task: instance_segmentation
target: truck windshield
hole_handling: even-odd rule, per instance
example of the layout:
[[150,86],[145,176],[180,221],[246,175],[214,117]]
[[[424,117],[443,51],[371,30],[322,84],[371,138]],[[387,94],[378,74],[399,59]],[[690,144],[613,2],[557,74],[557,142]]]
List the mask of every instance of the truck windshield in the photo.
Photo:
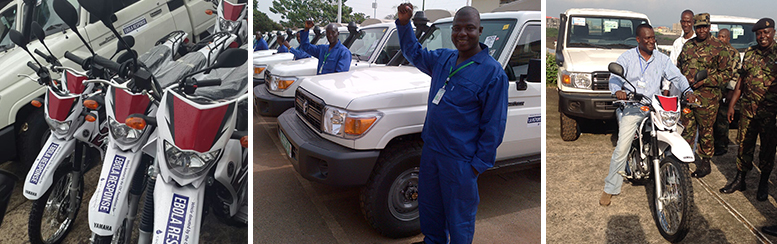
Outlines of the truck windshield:
[[739,23],[728,23],[718,22],[710,25],[710,32],[713,36],[717,36],[718,32],[723,29],[728,29],[730,33],[730,44],[740,52],[744,52],[749,47],[757,44],[755,34],[751,31],[754,24],[750,23],[745,24]]
[[648,21],[644,19],[608,17],[574,16],[570,16],[567,27],[567,47],[580,47],[603,48],[607,49],[616,48],[628,49],[637,46],[635,31],[637,26]]
[[0,51],[6,50],[12,47],[13,44],[8,36],[9,30],[16,29],[16,5],[14,5],[4,11],[4,12],[0,13]]
[[[481,25],[483,28],[482,34],[480,36],[479,42],[483,43],[489,47],[489,54],[496,59],[501,53],[506,43],[509,39],[511,33],[515,26],[516,21],[513,19],[496,19],[492,20],[481,20]],[[452,26],[452,22],[435,24],[434,30],[430,33],[426,34],[424,38],[421,42],[423,47],[427,48],[429,50],[435,50],[441,48],[456,49],[451,39]]]
[[353,55],[355,53],[360,60],[369,60],[370,57],[379,44],[380,41],[388,29],[384,27],[382,28],[369,28],[360,30],[358,35],[349,49]]
[[[33,10],[32,17],[33,15],[32,21],[34,21],[41,25],[47,36],[53,33],[59,32],[65,29],[68,29],[68,27],[56,13],[53,7],[53,0],[38,0],[37,4]],[[66,0],[78,11],[76,12],[80,14],[80,5],[77,0]]]

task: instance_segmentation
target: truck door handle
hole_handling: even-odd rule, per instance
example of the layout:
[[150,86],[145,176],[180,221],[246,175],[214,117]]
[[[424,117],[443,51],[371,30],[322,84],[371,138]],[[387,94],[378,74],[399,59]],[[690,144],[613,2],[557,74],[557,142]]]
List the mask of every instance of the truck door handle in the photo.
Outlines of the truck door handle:
[[157,16],[162,13],[162,9],[157,9],[157,10],[151,13],[150,15],[152,18]]

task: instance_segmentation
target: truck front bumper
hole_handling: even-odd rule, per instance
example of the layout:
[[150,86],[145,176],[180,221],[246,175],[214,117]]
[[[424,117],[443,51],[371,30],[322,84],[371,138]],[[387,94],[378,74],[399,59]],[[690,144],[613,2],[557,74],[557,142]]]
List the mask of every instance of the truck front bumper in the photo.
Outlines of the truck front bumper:
[[271,94],[266,90],[265,86],[261,85],[254,88],[254,92],[258,109],[258,113],[263,116],[268,116],[277,117],[282,113],[290,108],[294,107],[294,102],[295,100],[292,96],[291,98],[281,97]]
[[569,116],[589,119],[602,120],[614,119],[616,106],[613,105],[614,98],[609,94],[594,93],[590,94],[582,93],[569,93],[558,90],[559,100],[559,112],[563,113]]
[[290,146],[286,151],[295,170],[308,180],[336,186],[360,186],[366,184],[380,153],[380,150],[353,150],[327,140],[314,133],[296,114],[295,109],[289,109],[278,117],[279,131],[282,143],[285,137]]
[[265,82],[264,78],[258,78],[254,77],[253,80],[253,84],[254,86],[263,85]]

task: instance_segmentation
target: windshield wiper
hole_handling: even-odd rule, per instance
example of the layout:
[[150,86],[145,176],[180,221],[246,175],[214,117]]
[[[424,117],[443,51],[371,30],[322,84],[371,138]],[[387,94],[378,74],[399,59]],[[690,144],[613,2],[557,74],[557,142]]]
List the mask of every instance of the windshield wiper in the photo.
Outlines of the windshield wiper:
[[45,29],[45,31],[49,31],[55,29],[59,30],[60,29],[66,25],[63,23],[58,23],[60,24],[56,24],[52,25]]
[[360,55],[356,53],[352,53],[352,56],[356,56],[358,61],[363,61],[365,60],[362,60],[361,56]]
[[617,44],[609,44],[605,45],[605,46],[613,48],[621,47],[624,48],[633,48],[636,46],[632,45],[619,43]]
[[6,44],[4,45],[0,45],[0,52],[5,51],[12,48],[15,45],[13,44]]
[[575,43],[571,43],[567,44],[570,46],[573,45],[583,47],[591,47],[605,49],[610,49],[612,48],[601,45],[594,44],[588,43],[577,42]]

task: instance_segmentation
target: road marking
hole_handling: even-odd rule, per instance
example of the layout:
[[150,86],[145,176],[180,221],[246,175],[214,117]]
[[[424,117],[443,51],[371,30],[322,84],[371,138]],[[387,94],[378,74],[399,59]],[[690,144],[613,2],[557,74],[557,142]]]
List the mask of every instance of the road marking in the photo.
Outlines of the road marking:
[[741,214],[718,194],[714,191],[712,191],[712,187],[709,186],[706,182],[699,178],[696,178],[699,183],[703,186],[706,191],[712,195],[714,199],[718,201],[726,210],[747,228],[749,229],[751,233],[755,235],[757,239],[763,243],[772,243],[762,232],[751,223]]

